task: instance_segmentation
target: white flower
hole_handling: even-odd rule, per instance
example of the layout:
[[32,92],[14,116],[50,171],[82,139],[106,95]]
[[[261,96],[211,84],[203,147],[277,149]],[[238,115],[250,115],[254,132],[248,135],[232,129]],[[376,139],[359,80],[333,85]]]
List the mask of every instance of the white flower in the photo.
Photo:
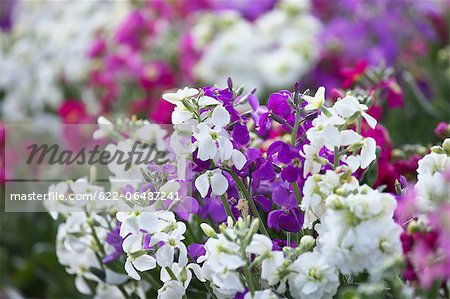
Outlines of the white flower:
[[206,253],[196,261],[200,263],[204,261],[202,268],[203,274],[206,279],[212,282],[212,286],[214,291],[218,297],[232,297],[239,292],[243,292],[245,288],[241,280],[241,276],[236,270],[244,266],[246,262],[240,254],[240,245],[236,243],[236,233],[235,228],[227,228],[226,231],[228,237],[226,237],[222,234],[218,234],[216,238],[209,238],[205,244]]
[[418,163],[418,168],[417,170],[419,182],[424,176],[429,175],[433,175],[437,172],[441,172],[446,168],[450,167],[450,158],[445,154],[440,154],[433,152],[423,157]]
[[[173,263],[170,267],[171,271],[175,276],[178,281],[182,283],[185,289],[187,289],[193,276],[192,273],[194,273],[199,280],[203,282],[205,281],[201,268],[198,264],[192,263],[185,266],[181,266],[177,263]],[[161,269],[160,277],[161,281],[165,283],[173,279],[165,268]]]
[[197,178],[195,181],[195,186],[203,198],[206,196],[210,187],[212,191],[212,195],[223,195],[227,190],[229,185],[227,179],[222,173],[220,169],[213,170],[208,170]]
[[284,255],[282,251],[272,251],[272,247],[273,245],[271,239],[264,235],[259,234],[255,234],[253,237],[251,242],[246,249],[246,252],[258,255],[263,259],[261,266],[262,271],[261,274],[261,278],[267,280],[269,285],[274,285],[280,282],[280,277],[278,271],[282,267],[284,259]]
[[169,93],[163,94],[162,98],[167,101],[175,105],[180,105],[181,101],[187,98],[197,95],[199,92],[197,89],[193,88],[186,87],[182,89],[178,89],[176,93]]
[[420,178],[414,187],[417,193],[418,208],[423,211],[429,211],[435,208],[440,204],[444,202],[449,200],[450,191],[450,187],[448,183],[445,179],[443,174],[439,172],[435,172],[433,175],[427,174],[422,174]]
[[289,282],[291,295],[295,298],[306,298],[315,299],[330,298],[336,294],[339,283],[338,272],[334,267],[324,260],[319,252],[308,252],[299,256],[297,260],[291,265],[290,270],[297,272],[290,275]]
[[128,256],[124,267],[128,275],[132,278],[136,280],[140,280],[141,278],[137,271],[136,270],[140,271],[141,272],[150,270],[155,268],[156,266],[156,262],[155,258],[145,254],[135,258],[131,256]]
[[334,147],[340,147],[342,139],[338,129],[336,126],[344,124],[345,120],[338,116],[336,112],[332,109],[327,109],[330,115],[326,115],[325,113],[320,114],[317,118],[313,120],[312,124],[313,126],[306,133],[308,140],[318,148],[320,148],[325,145],[329,150],[334,150]]
[[312,145],[304,145],[303,148],[303,152],[300,152],[300,155],[305,159],[303,167],[303,176],[306,178],[309,173],[314,174],[319,172],[321,168],[321,164],[316,161],[315,158],[317,157],[318,149]]
[[179,298],[182,299],[185,294],[185,289],[183,285],[178,281],[174,280],[170,280],[170,281],[165,282],[162,288],[158,290],[158,298],[161,299],[175,299]]
[[326,173],[321,175],[317,174],[310,176],[306,181],[303,190],[304,195],[300,206],[303,211],[305,211],[305,217],[303,227],[308,227],[312,228],[312,225],[315,220],[320,219],[326,210],[325,200],[330,195],[339,187],[349,185],[351,185],[356,188],[359,184],[356,178],[350,177],[346,182],[341,182],[341,175],[331,170],[327,170]]
[[114,125],[108,119],[103,116],[100,116],[97,121],[99,126],[99,130],[98,128],[93,134],[93,139],[100,139],[104,138],[108,136],[113,132],[114,132]]
[[341,117],[348,118],[352,116],[356,113],[361,113],[362,116],[367,122],[371,128],[375,128],[377,121],[371,116],[365,112],[369,108],[365,105],[360,103],[357,98],[352,96],[348,95],[342,99],[338,100],[333,106],[333,107],[338,113]]
[[340,188],[338,194],[333,194],[327,197],[326,201],[327,211],[321,218],[321,226],[316,228],[319,235],[317,241],[318,247],[328,263],[336,266],[343,274],[357,274],[367,270],[370,274],[379,265],[401,253],[401,248],[399,240],[401,229],[392,219],[396,204],[396,200],[392,195],[374,190],[367,186],[355,187],[347,184]]
[[159,266],[163,267],[167,267],[173,264],[174,261],[175,249],[178,249],[178,263],[182,266],[187,265],[187,251],[186,247],[183,242],[184,238],[183,234],[185,233],[186,229],[186,225],[181,222],[174,222],[169,226],[171,230],[168,232],[162,231],[158,232],[153,235],[151,240],[149,246],[153,246],[160,242],[164,242],[164,244],[157,250],[156,255],[156,259]]
[[325,89],[323,86],[319,87],[314,96],[314,97],[306,95],[303,96],[303,99],[308,103],[305,107],[304,109],[306,110],[310,110],[321,109],[323,106],[325,102]]

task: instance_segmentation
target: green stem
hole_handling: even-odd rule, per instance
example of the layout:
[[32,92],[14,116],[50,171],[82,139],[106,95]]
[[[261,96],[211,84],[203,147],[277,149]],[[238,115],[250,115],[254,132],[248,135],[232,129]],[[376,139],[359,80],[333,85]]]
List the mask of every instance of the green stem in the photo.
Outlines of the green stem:
[[257,209],[256,205],[249,192],[244,185],[238,176],[231,170],[225,170],[231,175],[237,186],[239,190],[243,193],[249,204],[251,210],[254,216],[258,218],[260,221],[259,230],[264,234],[270,237],[268,232],[260,215]]
[[233,219],[235,222],[236,220],[232,212],[228,202],[227,199],[226,195],[224,194],[223,193],[220,197],[223,205],[226,211],[227,215]]
[[165,268],[172,280],[177,280],[177,278],[173,272],[171,268],[167,267],[165,267]]
[[215,296],[214,292],[211,287],[208,283],[208,281],[207,281],[205,282],[204,283],[204,284],[209,293],[212,297],[213,299],[217,299],[216,294]]
[[[296,144],[297,135],[300,122],[299,123],[300,111],[297,111],[295,118],[294,130],[293,131],[291,135],[291,144],[294,148]],[[300,207],[301,204],[301,196],[300,194],[298,185],[296,181],[292,183],[292,185],[297,202]]]
[[301,205],[301,197],[298,184],[295,180],[292,184],[292,185],[296,199],[299,206]]
[[253,281],[252,274],[248,267],[247,266],[243,268],[244,272],[244,275],[246,279],[248,286],[250,292],[252,296],[252,298],[255,292],[255,286]]
[[148,272],[144,271],[145,272],[141,272],[141,274],[150,284],[153,288],[157,290],[157,289],[161,288],[161,284]]
[[117,286],[117,287],[121,293],[124,298],[128,298],[129,297],[127,293],[123,287],[124,286],[118,285]]
[[291,233],[290,232],[286,232],[287,240],[287,246],[290,247],[291,247]]
[[339,165],[339,151],[338,147],[334,147],[334,169],[336,169]]

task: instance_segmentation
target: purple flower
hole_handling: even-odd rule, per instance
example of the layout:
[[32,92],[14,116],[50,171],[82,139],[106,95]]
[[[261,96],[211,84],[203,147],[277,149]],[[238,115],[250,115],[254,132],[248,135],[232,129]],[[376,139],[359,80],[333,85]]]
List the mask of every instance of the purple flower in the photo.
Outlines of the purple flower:
[[102,260],[103,263],[109,263],[115,260],[119,259],[122,253],[122,246],[123,240],[120,236],[120,228],[121,224],[119,223],[115,229],[111,232],[108,233],[106,237],[106,243],[112,246],[113,247],[113,251],[109,254],[105,256]]
[[194,244],[190,244],[187,249],[189,257],[194,261],[198,261],[196,260],[201,256],[205,255],[206,251],[203,244],[193,243]]
[[272,199],[274,203],[278,205],[281,208],[270,212],[267,219],[268,227],[274,229],[278,231],[281,229],[290,232],[298,232],[301,228],[303,224],[303,216],[298,208],[298,204],[296,200],[295,195],[287,190],[283,186],[279,186],[274,189],[272,195]]
[[288,164],[282,169],[281,176],[284,181],[290,182],[294,182],[298,180],[301,176],[302,171],[299,166],[299,162],[300,156],[298,152],[292,146],[285,143],[281,141],[276,141],[270,145],[267,151],[267,157],[276,157],[276,160],[284,164]]

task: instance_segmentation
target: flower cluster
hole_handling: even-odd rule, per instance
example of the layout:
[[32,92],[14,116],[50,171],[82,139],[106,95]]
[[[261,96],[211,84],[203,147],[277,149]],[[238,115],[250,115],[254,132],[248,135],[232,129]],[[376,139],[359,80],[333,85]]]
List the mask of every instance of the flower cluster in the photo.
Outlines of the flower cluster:
[[398,189],[401,194],[398,218],[405,227],[401,237],[406,264],[404,272],[404,278],[414,284],[418,283],[421,288],[420,293],[425,295],[441,291],[447,292],[447,283],[450,277],[449,267],[450,263],[449,246],[450,232],[447,220],[449,216],[450,206],[449,200],[450,196],[449,182],[450,160],[450,139],[446,139],[441,146],[433,147],[430,153],[421,159],[417,170],[418,180],[415,185],[409,187],[404,183],[399,185]]
[[[15,6],[14,25],[8,33],[0,33],[1,46],[0,51],[0,58],[2,62],[0,88],[6,94],[2,105],[3,117],[11,121],[22,120],[30,116],[40,116],[48,107],[55,109],[67,96],[63,87],[81,83],[87,76],[89,65],[86,55],[89,45],[99,31],[109,34],[115,25],[115,21],[121,18],[127,7],[125,3],[116,3],[111,7],[106,1],[66,3],[56,3],[44,1],[19,1],[8,3]],[[80,30],[81,25],[84,29]]]
[[[97,283],[96,295],[110,292],[119,297],[134,295],[151,294],[160,298],[180,298],[198,293],[223,298],[274,298],[281,295],[296,298],[329,298],[348,289],[361,294],[372,293],[397,296],[414,293],[410,288],[398,284],[402,258],[406,260],[405,278],[409,281],[418,280],[426,287],[445,278],[447,261],[431,266],[418,254],[429,251],[426,256],[442,256],[441,250],[446,243],[448,228],[443,221],[448,190],[448,140],[440,147],[434,147],[419,163],[414,201],[425,215],[413,219],[405,229],[403,223],[411,211],[409,200],[400,200],[398,211],[396,196],[368,186],[377,158],[377,145],[374,138],[362,136],[362,126],[376,128],[377,121],[367,113],[370,101],[351,90],[330,104],[322,86],[311,97],[308,92],[300,93],[296,83],[294,92],[283,90],[270,95],[267,106],[260,105],[253,92],[244,94],[242,88],[234,89],[232,80],[228,80],[228,88],[206,87],[200,89],[187,87],[161,96],[175,107],[172,113],[173,134],[167,134],[167,128],[134,119],[113,123],[103,117],[98,118],[99,129],[93,133],[95,139],[112,138],[116,141],[106,147],[110,150],[130,151],[132,140],[153,142],[171,156],[166,165],[151,164],[144,168],[133,161],[126,167],[110,164],[110,188],[125,194],[148,194],[154,192],[178,192],[179,198],[167,201],[143,196],[114,204],[99,206],[90,204],[80,207],[85,213],[61,212],[66,219],[59,229],[57,252],[61,263],[67,267],[68,272],[77,275],[77,287],[84,293],[92,292],[91,282]],[[61,183],[50,188],[75,193],[93,193],[105,187],[92,185],[95,180],[92,176],[75,182]],[[394,189],[406,195],[406,184],[403,179]],[[86,259],[71,260],[73,254],[86,255]]]
[[316,60],[319,46],[317,36],[321,28],[320,21],[309,13],[309,1],[280,1],[273,9],[259,16],[256,20],[250,21],[234,11],[225,11],[219,14],[212,12],[208,14],[202,14],[190,32],[190,37],[194,50],[200,53],[200,57],[193,69],[194,77],[203,82],[211,84],[218,82],[224,84],[223,79],[230,75],[239,84],[255,87],[261,92],[271,88],[283,88],[302,77],[312,66]]

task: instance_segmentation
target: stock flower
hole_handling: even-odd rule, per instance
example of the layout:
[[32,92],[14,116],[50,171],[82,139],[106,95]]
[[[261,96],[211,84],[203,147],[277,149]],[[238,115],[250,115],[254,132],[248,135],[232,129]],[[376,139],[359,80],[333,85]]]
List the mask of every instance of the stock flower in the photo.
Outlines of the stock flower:
[[342,99],[338,100],[333,106],[333,107],[342,118],[348,118],[352,116],[356,113],[360,113],[367,122],[371,128],[375,128],[377,123],[376,119],[371,116],[365,112],[368,108],[366,105],[360,103],[355,97],[348,95]]
[[271,239],[264,235],[255,234],[251,242],[248,246],[246,250],[248,252],[262,257],[263,259],[261,266],[261,278],[266,280],[270,286],[277,284],[280,280],[280,277],[278,271],[282,266],[284,260],[284,256],[283,252],[279,251],[272,251],[273,244]]
[[291,232],[296,232],[300,230],[302,226],[303,222],[303,216],[300,211],[298,205],[296,198],[294,193],[289,192],[282,186],[278,186],[273,190],[272,197],[273,202],[278,205],[280,209],[271,211],[268,215],[267,223],[269,227],[278,230],[282,229]]
[[163,299],[183,298],[184,297],[186,292],[184,286],[178,281],[174,280],[170,280],[163,283],[165,284],[158,290],[158,298]]
[[156,267],[156,262],[155,258],[152,257],[144,254],[135,258],[131,256],[128,256],[124,266],[125,270],[130,277],[136,280],[140,280],[141,278],[137,271],[136,270],[140,271],[141,272],[153,269]]
[[323,86],[319,87],[314,96],[314,97],[306,95],[303,96],[303,99],[308,103],[305,107],[304,109],[307,110],[312,110],[321,109],[323,106],[325,102],[325,89]]
[[169,93],[163,94],[162,98],[167,101],[175,105],[180,105],[181,101],[187,98],[197,95],[199,92],[197,89],[193,88],[186,87],[182,89],[178,89],[175,93]]
[[219,195],[223,195],[227,190],[229,185],[227,179],[222,173],[220,169],[216,169],[212,171],[208,170],[197,178],[195,181],[195,186],[199,192],[202,197],[205,198],[207,194],[209,189],[211,188],[212,194]]
[[98,128],[93,134],[93,139],[101,139],[106,137],[114,131],[114,126],[111,121],[110,121],[106,118],[102,116],[100,116],[97,121],[99,126],[99,130]]
[[295,272],[295,274],[291,274],[289,281],[291,295],[296,298],[317,298],[321,299],[330,298],[336,294],[339,283],[338,270],[325,261],[319,252],[308,252],[300,255],[298,258],[290,267],[291,270]]
[[321,168],[321,164],[316,161],[317,154],[318,150],[315,146],[307,144],[303,146],[303,151],[300,152],[300,154],[305,160],[304,159],[303,172],[303,176],[305,179],[309,173],[314,174],[319,172]]

